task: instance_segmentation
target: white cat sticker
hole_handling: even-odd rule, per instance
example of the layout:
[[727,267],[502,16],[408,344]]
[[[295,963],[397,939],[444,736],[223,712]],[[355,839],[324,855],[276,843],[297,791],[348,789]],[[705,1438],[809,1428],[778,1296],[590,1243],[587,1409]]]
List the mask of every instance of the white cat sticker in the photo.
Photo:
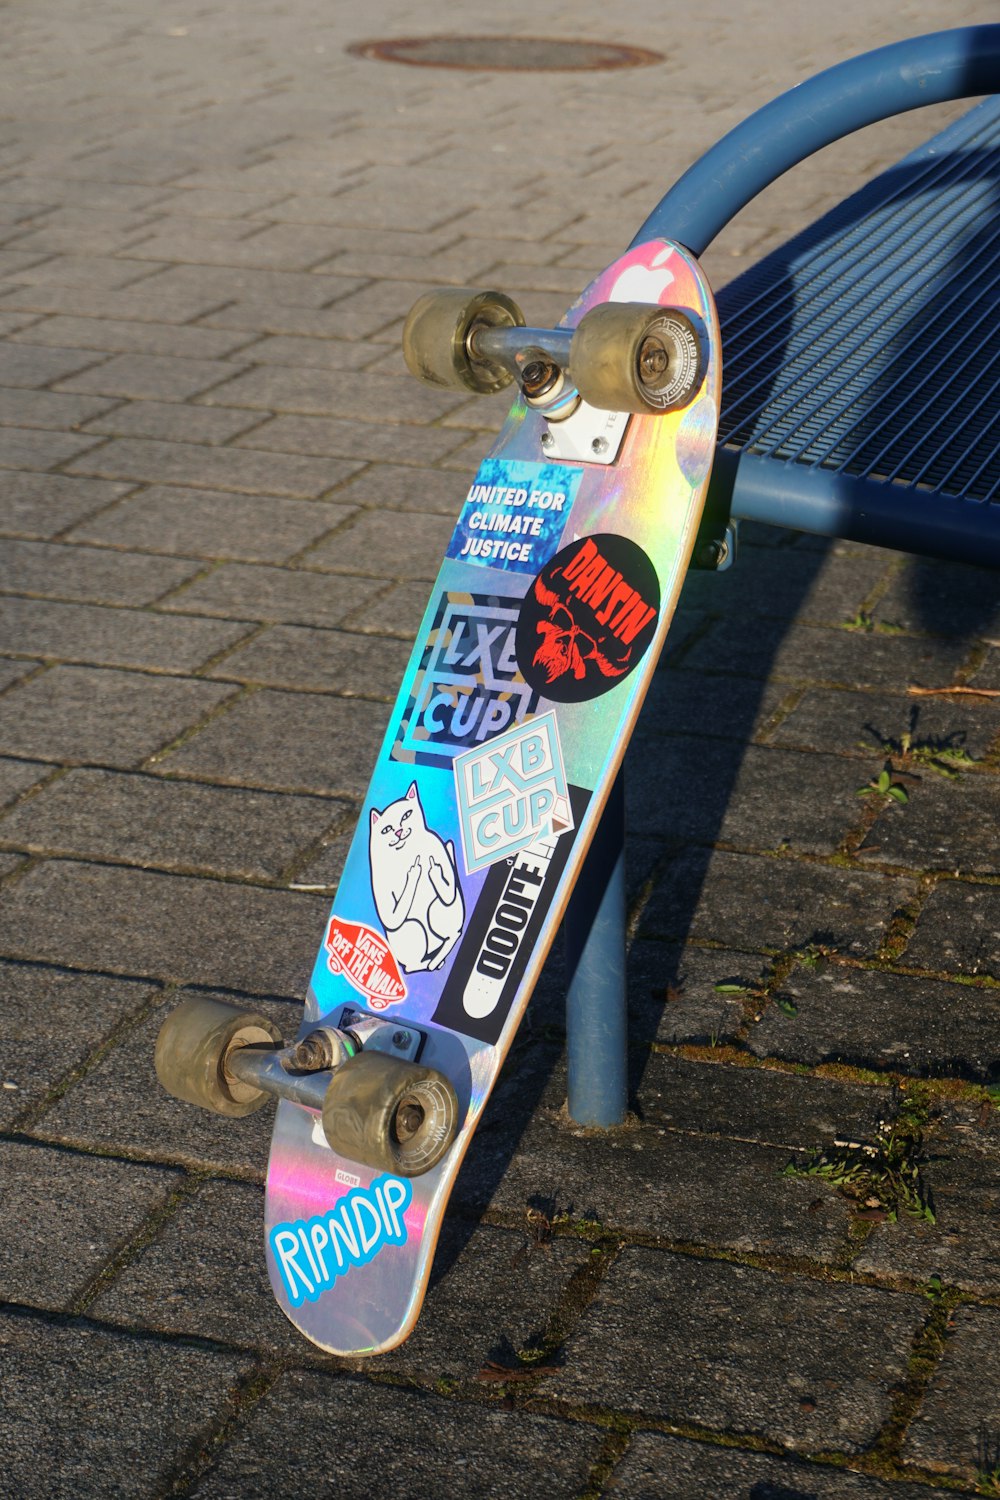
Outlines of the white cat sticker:
[[371,881],[376,909],[393,955],[405,972],[440,969],[461,935],[465,914],[453,842],[446,843],[427,825],[415,781],[405,795],[381,810],[371,809],[369,854]]

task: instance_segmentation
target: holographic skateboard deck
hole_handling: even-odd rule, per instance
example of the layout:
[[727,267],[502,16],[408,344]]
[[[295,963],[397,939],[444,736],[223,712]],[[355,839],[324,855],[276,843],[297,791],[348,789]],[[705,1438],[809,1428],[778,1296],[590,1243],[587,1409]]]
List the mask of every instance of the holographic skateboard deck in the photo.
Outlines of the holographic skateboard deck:
[[164,1024],[156,1058],[162,1083],[178,1096],[236,1115],[279,1095],[267,1180],[265,1248],[273,1293],[290,1320],[319,1347],[341,1355],[377,1354],[403,1341],[417,1319],[451,1188],[539,974],[618,769],[667,631],[696,537],[714,454],[721,380],[718,325],[712,295],[696,261],[676,245],[654,240],[631,249],[588,286],[557,329],[526,329],[517,306],[500,294],[448,290],[422,298],[410,315],[403,343],[410,368],[432,383],[488,392],[516,379],[520,394],[467,494],[421,624],[320,944],[297,1041],[286,1047],[266,1020],[203,1001]]

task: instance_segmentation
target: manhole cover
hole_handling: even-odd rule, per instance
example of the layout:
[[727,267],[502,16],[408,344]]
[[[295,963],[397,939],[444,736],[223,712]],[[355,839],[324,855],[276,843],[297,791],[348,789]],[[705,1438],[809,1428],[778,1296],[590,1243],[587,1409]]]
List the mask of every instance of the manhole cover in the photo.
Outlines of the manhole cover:
[[351,45],[347,50],[356,56],[419,66],[495,71],[589,71],[641,66],[662,62],[662,56],[652,51],[623,44],[557,40],[525,37],[489,37],[443,36],[364,41]]

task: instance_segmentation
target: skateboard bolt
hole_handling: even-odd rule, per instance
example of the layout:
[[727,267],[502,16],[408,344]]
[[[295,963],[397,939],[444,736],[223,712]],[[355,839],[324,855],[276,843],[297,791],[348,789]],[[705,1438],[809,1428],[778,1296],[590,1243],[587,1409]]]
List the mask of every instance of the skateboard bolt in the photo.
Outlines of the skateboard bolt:
[[411,1039],[410,1033],[404,1030],[399,1030],[394,1033],[392,1037],[392,1042],[394,1046],[400,1049],[404,1049],[410,1045]]
[[321,1036],[313,1034],[304,1038],[296,1045],[293,1055],[293,1062],[295,1067],[303,1071],[318,1071],[324,1068],[329,1063],[329,1050]]
[[548,449],[552,447],[554,443],[554,438],[551,432],[547,430],[541,435],[540,443],[543,449]]
[[602,437],[597,437],[592,440],[591,447],[593,452],[598,455],[605,453],[609,446],[607,438]]
[[418,1132],[424,1121],[425,1111],[417,1100],[411,1098],[402,1100],[397,1110],[394,1123],[397,1137],[403,1143]]
[[561,373],[554,363],[544,360],[533,360],[521,370],[521,384],[525,397],[530,401],[536,401],[550,393],[561,379]]
[[638,352],[638,366],[640,378],[644,384],[652,385],[663,377],[669,365],[669,353],[660,339],[650,334],[643,341]]

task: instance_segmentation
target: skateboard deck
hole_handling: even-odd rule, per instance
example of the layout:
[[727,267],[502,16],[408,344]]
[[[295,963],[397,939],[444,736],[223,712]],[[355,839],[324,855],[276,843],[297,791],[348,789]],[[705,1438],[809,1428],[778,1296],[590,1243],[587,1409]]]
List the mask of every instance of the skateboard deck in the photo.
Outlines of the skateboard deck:
[[583,438],[565,437],[521,396],[471,484],[429,601],[367,794],[315,963],[299,1036],[321,1023],[348,1029],[369,1016],[394,1023],[391,1047],[446,1076],[457,1095],[459,1130],[442,1160],[420,1176],[373,1169],[330,1149],[319,1113],[287,1098],[279,1100],[267,1177],[265,1248],[273,1292],[290,1321],[323,1350],[353,1356],[384,1352],[406,1338],[420,1309],[449,1193],[538,976],[618,768],[669,624],[695,539],[714,453],[720,390],[719,331],[711,293],[696,262],[677,246],[656,240],[635,247],[601,274],[570,309],[561,326],[574,329],[587,310],[610,301],[653,303],[681,311],[698,334],[700,383],[682,408],[654,415],[590,412]]

